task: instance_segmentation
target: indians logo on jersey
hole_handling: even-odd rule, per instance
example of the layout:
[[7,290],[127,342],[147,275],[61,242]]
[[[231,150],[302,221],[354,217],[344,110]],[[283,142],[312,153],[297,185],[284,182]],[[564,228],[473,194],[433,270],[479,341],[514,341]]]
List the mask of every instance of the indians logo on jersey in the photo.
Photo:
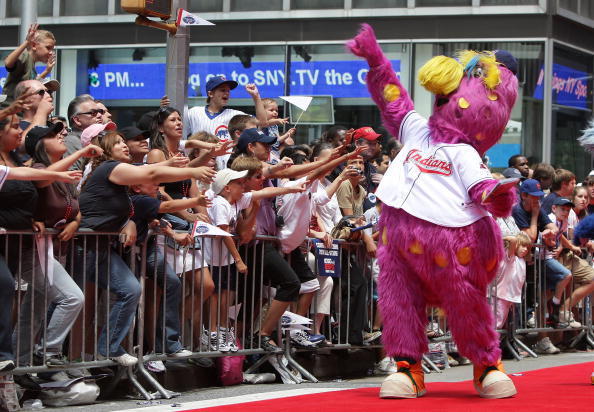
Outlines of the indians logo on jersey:
[[228,131],[228,127],[225,125],[219,125],[215,130],[214,134],[219,140],[223,142],[231,139]]
[[446,176],[450,176],[452,173],[452,163],[424,153],[417,149],[411,149],[408,153],[404,162],[405,164],[410,162],[416,166],[422,173],[437,174]]

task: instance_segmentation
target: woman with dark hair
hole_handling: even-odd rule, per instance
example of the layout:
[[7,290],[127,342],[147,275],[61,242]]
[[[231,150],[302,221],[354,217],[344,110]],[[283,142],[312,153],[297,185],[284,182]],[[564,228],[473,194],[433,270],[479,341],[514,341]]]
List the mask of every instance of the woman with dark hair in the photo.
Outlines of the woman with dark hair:
[[[135,214],[128,191],[128,186],[147,183],[160,183],[192,179],[211,181],[215,171],[208,167],[186,168],[178,168],[156,165],[135,166],[128,164],[130,160],[129,152],[123,137],[118,132],[109,132],[92,139],[103,151],[102,155],[93,159],[91,173],[83,185],[79,201],[82,218],[80,227],[104,232],[119,233],[124,247],[134,246],[136,239],[136,227],[131,218]],[[100,355],[110,357],[123,366],[131,366],[137,363],[138,359],[130,355],[121,347],[121,343],[128,332],[133,320],[140,293],[139,282],[121,257],[116,253],[117,243],[109,237],[97,237],[97,241],[86,242],[90,247],[85,250],[81,241],[76,248],[77,276],[85,272],[89,280],[96,279],[100,287],[107,288],[116,295],[116,300],[110,309],[107,328],[102,329],[97,348]],[[80,286],[84,279],[77,279]],[[100,271],[95,273],[96,263]],[[86,262],[86,268],[81,266]]]
[[[20,145],[22,140],[22,130],[19,125],[20,118],[14,114],[0,120],[0,227],[10,230],[30,230],[33,222],[33,214],[37,200],[37,192],[33,184],[29,180],[51,179],[70,183],[74,183],[80,176],[80,172],[61,172],[38,170],[21,166],[20,160],[15,151]],[[32,237],[24,236],[20,239],[18,235],[5,235],[9,238],[0,237],[0,306],[0,349],[0,373],[13,369],[15,365],[13,360],[11,336],[12,305],[15,288],[12,273],[19,273],[19,261],[22,256],[32,256]],[[31,259],[23,259],[21,263],[20,274],[23,278],[30,275],[32,270]],[[4,249],[8,244],[18,244],[21,240],[21,248],[15,247]]]
[[[61,257],[64,262],[67,249],[67,241],[71,239],[78,228],[80,217],[77,200],[72,185],[50,180],[42,180],[34,183],[38,190],[38,203],[33,217],[40,227],[50,227],[61,231],[57,236],[58,242],[54,245],[46,243],[47,251],[45,258],[48,262],[41,262],[40,270],[34,271],[36,277],[30,284],[34,285],[33,289],[25,294],[21,307],[18,332],[13,334],[13,347],[19,346],[19,359],[24,365],[30,357],[33,350],[33,358],[51,367],[64,365],[62,346],[83,304],[83,294],[59,261]],[[93,145],[80,150],[62,160],[67,149],[64,143],[63,123],[57,123],[49,127],[33,127],[27,135],[25,142],[26,151],[33,159],[35,169],[45,169],[64,172],[82,156],[90,156],[101,154],[101,149]],[[48,320],[44,337],[45,351],[39,343],[34,349],[30,344],[32,337],[37,344],[37,337],[43,325],[45,311],[38,309],[45,307],[46,303],[56,306]],[[32,306],[38,308],[31,317]]]

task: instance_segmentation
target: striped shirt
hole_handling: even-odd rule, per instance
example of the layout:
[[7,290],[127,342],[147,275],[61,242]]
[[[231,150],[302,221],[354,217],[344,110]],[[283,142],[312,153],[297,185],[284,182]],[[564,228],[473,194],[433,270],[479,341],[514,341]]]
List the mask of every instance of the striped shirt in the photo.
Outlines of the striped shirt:
[[232,139],[228,131],[228,124],[232,117],[236,115],[245,115],[246,113],[237,110],[225,108],[220,112],[212,115],[207,109],[206,106],[197,106],[188,110],[185,123],[187,125],[189,134],[191,135],[202,131],[210,133],[217,137],[221,141],[226,141]]

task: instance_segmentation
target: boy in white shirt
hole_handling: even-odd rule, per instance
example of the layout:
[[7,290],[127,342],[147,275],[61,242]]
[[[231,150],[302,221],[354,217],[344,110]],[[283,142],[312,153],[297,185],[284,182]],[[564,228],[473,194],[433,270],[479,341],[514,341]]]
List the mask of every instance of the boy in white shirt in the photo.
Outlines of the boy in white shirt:
[[[215,287],[215,291],[210,301],[210,339],[211,349],[224,352],[237,350],[233,328],[228,327],[228,316],[229,306],[233,302],[237,283],[237,272],[247,274],[248,270],[239,253],[232,237],[227,236],[220,238],[214,238],[209,241],[205,239],[204,246],[206,259],[212,266],[212,276]],[[284,188],[268,188],[257,191],[244,193],[244,179],[249,171],[235,171],[231,169],[224,169],[218,172],[206,196],[212,198],[212,207],[207,210],[212,224],[227,232],[235,232],[236,223],[241,211],[248,208],[253,201],[285,194],[302,192],[305,188],[303,184]],[[217,319],[220,315],[220,327],[217,332]]]

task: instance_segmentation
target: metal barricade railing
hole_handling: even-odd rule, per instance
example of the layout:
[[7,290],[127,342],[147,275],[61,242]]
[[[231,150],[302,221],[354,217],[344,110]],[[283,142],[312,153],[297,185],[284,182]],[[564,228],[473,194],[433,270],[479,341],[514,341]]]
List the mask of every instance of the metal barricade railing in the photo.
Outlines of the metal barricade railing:
[[[158,397],[170,398],[178,394],[162,387],[145,366],[146,362],[187,359],[205,366],[213,358],[244,355],[264,355],[247,370],[252,372],[274,355],[262,348],[259,334],[273,298],[271,286],[264,273],[265,245],[278,242],[275,237],[257,237],[257,243],[239,247],[239,252],[248,266],[248,275],[235,274],[228,265],[222,268],[212,265],[213,253],[219,253],[219,262],[226,262],[222,247],[213,247],[213,242],[223,243],[220,237],[200,236],[182,247],[169,243],[161,233],[150,234],[141,247],[123,248],[118,233],[77,232],[73,239],[65,243],[54,243],[50,229],[41,237],[29,231],[0,231],[0,257],[7,262],[16,284],[13,348],[17,366],[13,373],[20,374],[117,365],[109,357],[118,356],[121,347],[139,359],[137,366],[119,369],[118,375],[126,374],[141,395],[148,400]],[[313,319],[312,330],[323,332],[330,343],[324,349],[381,348],[381,344],[364,345],[363,334],[378,326],[373,259],[369,259],[363,244],[335,239],[338,249],[333,262],[340,264],[340,272],[332,279],[332,292],[315,296],[305,314]],[[528,333],[557,331],[544,323],[547,302],[542,259],[536,254],[535,269],[527,279],[522,302],[511,315],[506,329],[500,331],[511,349],[513,343],[536,356],[517,336]],[[294,347],[287,330],[282,344],[283,325],[279,322],[274,339],[291,365],[310,381],[318,381],[292,357]],[[576,339],[584,338],[589,345],[594,346],[589,296],[581,308],[582,325]],[[437,324],[443,335],[432,338],[430,342],[451,341],[446,318],[433,311],[428,311],[428,325]],[[71,290],[67,297],[56,294],[56,282],[64,282]],[[310,259],[312,273],[319,277],[320,256]],[[536,328],[528,327],[529,307],[534,307]],[[136,376],[140,376],[157,392],[151,393],[142,386]],[[440,369],[425,358],[425,371]],[[301,254],[307,259],[312,243],[307,242]],[[134,312],[129,322],[121,322],[120,316],[129,316],[132,306]],[[317,317],[317,308],[322,302],[325,313]],[[493,303],[494,314],[497,306],[495,291]]]

